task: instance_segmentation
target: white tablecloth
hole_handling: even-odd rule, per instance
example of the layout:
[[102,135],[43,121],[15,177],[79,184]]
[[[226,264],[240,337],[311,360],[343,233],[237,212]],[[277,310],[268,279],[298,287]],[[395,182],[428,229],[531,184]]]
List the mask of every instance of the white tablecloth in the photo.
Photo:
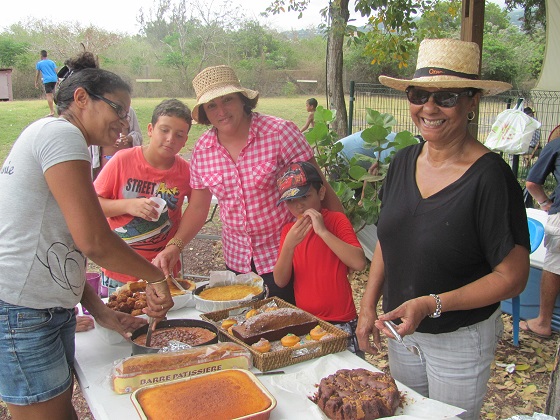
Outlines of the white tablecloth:
[[[139,418],[130,399],[130,394],[117,394],[112,391],[109,378],[113,362],[131,355],[131,344],[125,341],[117,344],[109,344],[99,329],[76,334],[76,347],[75,368],[82,392],[96,420],[126,420]],[[277,400],[277,407],[273,410],[270,418],[274,420],[325,419],[321,411],[307,398],[315,392],[315,386],[321,378],[343,368],[353,369],[359,367],[377,371],[375,367],[348,351],[344,351],[279,369],[286,372],[282,375],[262,376],[258,378]],[[396,418],[405,419],[434,419],[453,418],[464,410],[425,398],[398,382],[399,391],[406,393],[405,406],[398,409]],[[168,312],[168,318],[182,318],[199,319],[200,312],[191,307]],[[259,372],[254,367],[253,372]]]

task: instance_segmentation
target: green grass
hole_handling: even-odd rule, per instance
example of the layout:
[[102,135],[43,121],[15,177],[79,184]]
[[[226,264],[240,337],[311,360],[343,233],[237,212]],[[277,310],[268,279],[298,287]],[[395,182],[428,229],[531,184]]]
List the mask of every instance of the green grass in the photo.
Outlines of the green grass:
[[[0,102],[0,162],[4,162],[13,144],[23,129],[32,122],[47,115],[49,111],[46,100],[39,100]],[[293,97],[260,98],[257,106],[256,111],[294,121],[300,127],[304,125],[307,117],[305,102],[309,96],[297,96]],[[153,110],[164,98],[134,98],[131,103],[137,114],[145,142],[149,141],[147,134],[147,126],[150,121]],[[193,124],[185,150],[191,150],[195,142],[208,127]],[[192,109],[197,102],[192,98],[181,99]]]

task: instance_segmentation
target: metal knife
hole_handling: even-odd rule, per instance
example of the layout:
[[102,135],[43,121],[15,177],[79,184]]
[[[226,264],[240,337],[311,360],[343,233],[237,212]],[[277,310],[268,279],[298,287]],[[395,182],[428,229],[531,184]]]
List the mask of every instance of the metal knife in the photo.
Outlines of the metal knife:
[[146,347],[150,347],[151,341],[152,331],[155,318],[151,317],[149,317],[148,330],[146,336],[146,341],[145,345]]

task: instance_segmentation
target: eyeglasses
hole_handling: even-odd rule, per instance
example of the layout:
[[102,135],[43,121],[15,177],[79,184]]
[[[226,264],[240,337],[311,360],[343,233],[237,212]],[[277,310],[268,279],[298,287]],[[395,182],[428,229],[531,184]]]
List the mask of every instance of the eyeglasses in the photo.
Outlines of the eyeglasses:
[[476,92],[471,89],[459,93],[447,91],[440,91],[432,92],[410,87],[405,90],[409,102],[415,105],[422,105],[428,102],[432,96],[436,105],[446,108],[454,107],[457,103],[459,97],[464,96],[473,97]]
[[118,104],[100,95],[95,94],[87,92],[90,94],[90,95],[106,103],[113,108],[116,113],[120,119],[127,119],[128,115],[128,113],[125,108],[124,108]]

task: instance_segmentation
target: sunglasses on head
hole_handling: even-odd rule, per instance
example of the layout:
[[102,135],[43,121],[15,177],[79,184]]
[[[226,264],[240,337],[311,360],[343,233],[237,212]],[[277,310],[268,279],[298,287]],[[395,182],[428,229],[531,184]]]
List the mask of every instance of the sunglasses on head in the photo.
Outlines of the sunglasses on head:
[[470,89],[459,93],[448,91],[441,91],[431,92],[413,87],[410,87],[405,90],[409,102],[415,105],[422,105],[428,102],[431,96],[436,104],[441,107],[448,108],[453,107],[457,104],[459,97],[464,96],[473,97],[477,91]]

